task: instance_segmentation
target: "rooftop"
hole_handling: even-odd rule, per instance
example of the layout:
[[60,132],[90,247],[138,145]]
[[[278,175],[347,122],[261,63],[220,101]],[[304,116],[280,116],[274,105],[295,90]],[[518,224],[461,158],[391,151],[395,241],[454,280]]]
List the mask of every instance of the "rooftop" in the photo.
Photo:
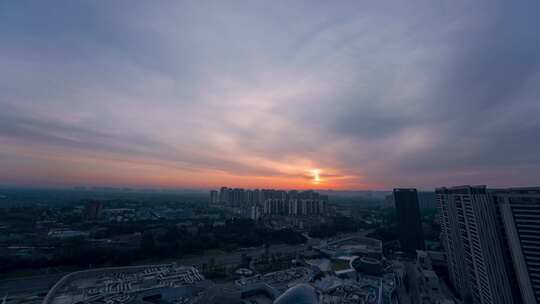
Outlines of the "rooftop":
[[96,303],[119,304],[135,302],[145,296],[158,296],[176,301],[181,299],[183,303],[189,303],[189,299],[195,297],[200,289],[207,288],[210,283],[193,267],[178,266],[174,264],[165,264],[163,265],[155,265],[124,267],[104,268],[76,272],[66,275],[53,286],[44,299],[43,304],[72,304],[81,302],[88,303]]

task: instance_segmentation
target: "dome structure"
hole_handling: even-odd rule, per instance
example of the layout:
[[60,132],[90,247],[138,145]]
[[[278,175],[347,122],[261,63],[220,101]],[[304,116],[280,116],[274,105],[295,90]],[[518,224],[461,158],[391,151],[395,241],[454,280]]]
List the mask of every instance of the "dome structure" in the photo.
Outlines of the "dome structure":
[[313,287],[307,284],[298,284],[293,287],[288,289],[279,297],[274,301],[274,304],[318,304],[318,296]]

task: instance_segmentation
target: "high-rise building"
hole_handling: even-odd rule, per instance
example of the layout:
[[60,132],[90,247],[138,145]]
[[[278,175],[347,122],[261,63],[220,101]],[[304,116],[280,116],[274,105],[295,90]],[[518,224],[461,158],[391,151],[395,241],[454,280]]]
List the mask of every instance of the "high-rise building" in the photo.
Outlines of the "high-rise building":
[[396,207],[399,235],[399,239],[402,250],[411,254],[416,254],[416,250],[425,250],[424,240],[421,221],[421,217],[418,202],[418,197],[416,189],[394,189],[393,193]]
[[514,302],[509,276],[504,258],[504,254],[497,217],[496,205],[491,198],[485,186],[461,186],[450,188],[440,188],[436,190],[441,220],[441,238],[447,258],[450,279],[456,290],[466,303],[485,304],[509,304]]
[[210,202],[216,201],[234,207],[241,207],[245,216],[251,216],[253,210],[257,210],[257,218],[263,215],[302,216],[317,216],[326,215],[328,210],[328,195],[321,195],[317,192],[313,191],[305,191],[299,192],[295,190],[289,191],[266,189],[247,190],[240,188],[233,188],[222,187],[219,192],[214,190],[210,191]]
[[240,188],[236,188],[232,190],[232,204],[235,206],[241,206],[244,204],[245,200],[245,193],[244,189]]
[[511,263],[517,282],[521,296],[521,302],[525,304],[535,304],[540,303],[540,188],[510,188],[512,189],[492,190],[492,196],[499,209],[501,219],[507,248],[509,252]]
[[257,205],[252,205],[250,208],[250,218],[255,221],[258,221],[260,219],[261,215],[261,211],[259,206]]
[[259,203],[263,203],[265,201],[266,197],[265,190],[263,189],[261,189],[259,193]]
[[213,204],[217,204],[219,202],[218,191],[214,190],[211,190],[210,193],[210,203]]
[[316,216],[325,215],[327,211],[328,196],[324,195],[320,195],[316,192],[312,191],[307,191],[299,192],[294,190],[287,192],[279,190],[264,190],[266,199],[264,200],[263,207],[263,214],[268,215],[279,215],[302,216]]
[[245,203],[252,205],[254,202],[254,191],[252,190],[246,190],[245,193]]
[[259,204],[260,204],[264,201],[262,200],[261,199],[261,191],[259,189],[255,189],[254,191],[253,189],[253,203],[258,205]]
[[219,201],[220,203],[228,205],[231,204],[232,199],[231,196],[232,189],[230,189],[226,187],[222,187],[220,190],[219,195]]

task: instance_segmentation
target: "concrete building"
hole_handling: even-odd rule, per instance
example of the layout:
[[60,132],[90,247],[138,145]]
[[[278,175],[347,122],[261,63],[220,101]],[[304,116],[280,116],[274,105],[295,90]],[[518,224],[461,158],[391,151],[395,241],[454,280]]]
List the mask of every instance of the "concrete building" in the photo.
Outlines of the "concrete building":
[[441,223],[441,239],[447,256],[450,279],[456,290],[466,303],[485,304],[489,303],[498,304],[505,304],[514,303],[509,276],[505,263],[501,239],[497,223],[497,213],[496,206],[490,197],[485,186],[461,186],[450,188],[440,188],[436,190],[440,209]]
[[515,274],[521,295],[521,302],[525,304],[535,304],[540,303],[540,188],[511,188],[513,189],[493,190],[492,195],[494,201],[497,205],[499,210],[503,228],[506,245],[511,257],[511,265]]
[[250,205],[252,205],[254,202],[254,191],[252,190],[246,190],[245,193],[246,203]]
[[261,197],[262,193],[259,189],[255,189],[254,191],[253,189],[253,203],[259,205],[257,204],[261,204],[263,201]]
[[211,204],[215,204],[219,203],[219,198],[218,191],[214,190],[211,190],[210,193],[210,202]]
[[[317,192],[313,191],[302,191],[300,192],[295,190],[289,191],[269,189],[261,189],[247,190],[240,188],[233,188],[222,187],[218,193],[214,190],[210,191],[210,201],[213,202],[216,200],[220,203],[232,207],[239,208],[243,211],[240,213],[248,217],[256,216],[251,210],[258,210],[257,218],[262,215],[299,216],[313,216],[326,215],[328,208],[328,195],[321,195]],[[258,208],[253,209],[254,205]]]
[[242,206],[245,202],[245,193],[244,189],[240,188],[236,188],[232,190],[232,205],[237,206]]
[[219,197],[219,201],[220,203],[228,205],[231,204],[231,190],[233,190],[226,187],[222,187],[220,190]]
[[296,192],[298,191],[290,191],[287,193],[283,191],[272,191],[266,192],[266,198],[263,204],[263,213],[266,215],[300,216],[306,216],[325,215],[327,211],[328,196],[324,195],[320,195],[316,192],[312,191]]
[[261,217],[261,211],[259,206],[257,205],[252,205],[250,208],[250,218],[255,221],[258,221]]
[[395,202],[399,233],[399,239],[402,250],[406,252],[415,254],[416,250],[425,250],[424,240],[421,222],[421,217],[418,202],[418,197],[416,189],[394,189],[393,193]]

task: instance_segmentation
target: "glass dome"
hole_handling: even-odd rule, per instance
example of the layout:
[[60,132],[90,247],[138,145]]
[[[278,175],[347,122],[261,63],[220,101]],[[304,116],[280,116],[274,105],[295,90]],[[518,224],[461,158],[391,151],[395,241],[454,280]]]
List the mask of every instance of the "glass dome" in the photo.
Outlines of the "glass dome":
[[318,304],[318,298],[314,288],[307,284],[299,284],[287,290],[279,297],[274,301],[274,304]]

